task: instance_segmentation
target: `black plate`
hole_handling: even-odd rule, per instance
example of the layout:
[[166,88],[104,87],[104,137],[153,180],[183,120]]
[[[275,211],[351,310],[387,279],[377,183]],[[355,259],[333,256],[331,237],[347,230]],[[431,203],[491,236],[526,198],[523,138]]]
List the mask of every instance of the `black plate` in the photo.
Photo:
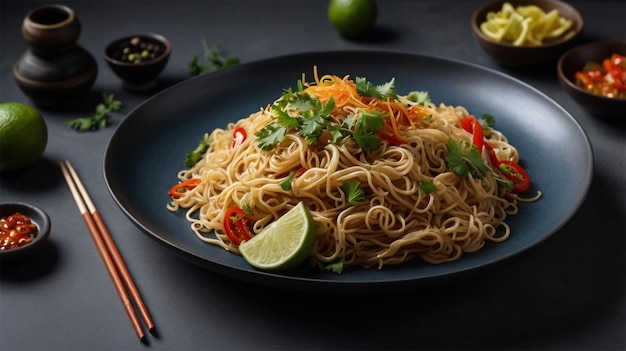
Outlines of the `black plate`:
[[[584,200],[592,179],[593,156],[589,141],[581,127],[569,113],[541,92],[518,80],[492,70],[456,61],[405,53],[347,51],[297,54],[244,64],[186,81],[154,96],[131,112],[115,131],[106,150],[104,162],[104,175],[112,196],[126,214],[140,229],[184,258],[221,274],[251,282],[280,287],[324,291],[385,291],[418,286],[441,278],[454,276],[496,263],[526,250],[552,235],[572,217]],[[182,168],[186,153],[196,147],[203,134],[245,117],[277,99],[285,88],[294,87],[304,72],[311,81],[314,64],[321,74],[364,76],[376,83],[383,83],[395,76],[398,92],[403,95],[413,90],[427,90],[434,102],[465,106],[474,115],[489,113],[496,117],[496,128],[502,131],[519,150],[524,166],[532,178],[535,188],[543,192],[543,197],[536,203],[522,204],[520,213],[508,219],[513,234],[505,243],[489,244],[479,252],[465,255],[457,262],[432,266],[418,260],[382,269],[347,269],[340,275],[304,267],[283,273],[260,272],[249,266],[241,257],[198,240],[190,229],[182,211],[174,215],[166,209],[168,189],[177,182],[176,174]]]

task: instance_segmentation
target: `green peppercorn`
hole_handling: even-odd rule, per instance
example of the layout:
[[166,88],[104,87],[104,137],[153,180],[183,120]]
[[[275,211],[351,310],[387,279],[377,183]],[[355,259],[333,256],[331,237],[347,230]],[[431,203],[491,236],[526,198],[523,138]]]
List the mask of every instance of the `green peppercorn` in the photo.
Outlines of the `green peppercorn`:
[[131,63],[139,63],[149,61],[154,59],[161,55],[163,51],[163,47],[158,42],[154,42],[149,39],[146,40],[139,37],[134,37],[122,44],[119,50],[115,53],[114,57],[118,60]]

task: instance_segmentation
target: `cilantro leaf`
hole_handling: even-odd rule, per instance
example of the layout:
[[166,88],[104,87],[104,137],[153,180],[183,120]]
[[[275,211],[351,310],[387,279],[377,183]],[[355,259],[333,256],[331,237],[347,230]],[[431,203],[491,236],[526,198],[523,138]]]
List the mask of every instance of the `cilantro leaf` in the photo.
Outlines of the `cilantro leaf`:
[[492,127],[496,123],[495,119],[491,114],[485,113],[486,114],[482,114],[480,119],[481,125],[483,128],[483,129]]
[[363,123],[369,131],[374,132],[380,130],[384,124],[384,120],[381,112],[382,111],[377,110],[370,112],[361,112],[360,117],[357,123]]
[[464,178],[470,173],[477,178],[482,178],[489,170],[482,159],[480,154],[476,146],[466,141],[459,142],[448,138],[447,145],[448,154],[447,159],[448,168],[459,177]]
[[325,270],[328,271],[332,271],[333,273],[340,274],[343,272],[343,259],[342,259],[335,262],[325,265]]
[[462,154],[461,145],[454,140],[450,138],[447,142],[447,152],[448,150],[447,161],[448,169],[458,176],[462,178],[466,177],[469,173],[469,169],[468,165],[464,162]]
[[73,119],[67,122],[67,126],[80,132],[93,131],[106,127],[108,124],[109,113],[121,110],[122,106],[122,101],[116,100],[113,94],[103,94],[103,101],[96,105],[95,112],[92,116]]
[[433,181],[431,180],[429,181],[420,181],[418,185],[421,190],[426,193],[432,193],[436,191],[437,189]]
[[413,91],[406,95],[407,99],[420,105],[423,106],[431,101],[429,94],[427,91]]
[[299,128],[301,123],[297,117],[293,117],[291,116],[287,113],[277,108],[272,110],[277,114],[277,119],[279,124],[284,126],[288,128]]
[[188,68],[190,76],[197,76],[213,72],[221,68],[233,66],[239,64],[240,60],[237,56],[226,56],[222,47],[223,45],[223,41],[218,43],[212,47],[208,46],[205,39],[203,37],[202,42],[204,57],[208,63],[200,63],[198,55],[193,55],[188,63]]
[[254,213],[254,212],[250,204],[251,203],[245,203],[243,204],[242,205],[242,210],[249,215],[253,215]]
[[370,113],[362,112],[361,111],[354,124],[353,136],[358,145],[365,150],[374,150],[379,147],[380,140],[380,136],[374,133],[383,127],[384,120],[380,111],[374,111]]
[[[289,103],[289,107],[303,112],[308,111],[315,108],[316,107],[316,103],[309,94],[301,94],[303,95],[298,95],[296,99],[295,99]],[[317,100],[318,105],[319,104],[319,100]]]
[[184,163],[185,166],[190,167],[194,166],[197,162],[199,162],[202,157],[206,152],[209,147],[209,145],[206,141],[202,140],[201,140],[198,145],[196,149],[188,153],[187,154]]
[[491,115],[487,113],[481,115],[481,116],[478,120],[483,130],[484,138],[488,138],[492,136],[493,132],[492,126],[496,124],[495,118]]
[[357,92],[362,96],[372,97],[384,100],[388,98],[397,99],[397,95],[395,85],[395,78],[393,78],[388,82],[381,85],[375,85],[367,80],[365,77],[356,77],[355,81]]
[[367,150],[375,150],[379,146],[380,142],[380,136],[372,133],[361,131],[361,129],[355,129],[353,137],[357,143],[362,149]]
[[341,125],[335,124],[331,124],[333,125],[329,125],[327,129],[331,136],[331,142],[335,144],[337,143],[347,136],[351,134],[351,130],[343,124]]
[[464,153],[464,159],[470,167],[470,171],[475,178],[481,178],[486,175],[489,169],[485,164],[479,152],[477,147],[473,144],[467,143],[471,147]]
[[[376,132],[381,129],[384,123],[383,112],[378,110],[371,112],[357,111],[344,118],[343,122],[338,122],[331,116],[335,108],[334,98],[330,97],[324,105],[319,98],[302,91],[299,85],[299,92],[294,92],[291,88],[283,90],[283,94],[270,108],[276,117],[274,122],[256,133],[261,150],[268,151],[284,139],[287,132],[296,132],[310,144],[316,143],[325,131],[330,134],[332,143],[336,143],[351,135],[363,150],[373,150],[379,147],[380,137]],[[365,84],[372,93],[380,96],[390,94],[395,95],[394,79],[383,86],[375,86],[363,79],[360,84]]]
[[333,97],[332,96],[322,108],[319,112],[319,115],[322,116],[330,116],[333,111],[335,107],[335,102]]
[[288,191],[292,189],[292,181],[295,176],[295,174],[294,172],[290,172],[286,179],[280,183],[281,188],[285,191]]
[[315,259],[311,261],[311,267],[318,268],[319,270],[326,271],[332,271],[333,273],[340,274],[343,272],[344,266],[344,260],[340,259],[336,261],[330,263],[326,263],[316,259]]
[[312,144],[316,142],[321,134],[324,126],[324,119],[318,115],[315,115],[309,118],[305,118],[302,124],[302,128],[300,134],[306,139],[309,144]]
[[342,183],[342,186],[345,193],[347,201],[352,205],[360,205],[366,203],[365,198],[365,194],[364,190],[360,187],[360,183],[356,180],[347,180]]
[[286,127],[275,124],[270,124],[255,133],[258,139],[260,148],[266,151],[270,150],[285,139]]

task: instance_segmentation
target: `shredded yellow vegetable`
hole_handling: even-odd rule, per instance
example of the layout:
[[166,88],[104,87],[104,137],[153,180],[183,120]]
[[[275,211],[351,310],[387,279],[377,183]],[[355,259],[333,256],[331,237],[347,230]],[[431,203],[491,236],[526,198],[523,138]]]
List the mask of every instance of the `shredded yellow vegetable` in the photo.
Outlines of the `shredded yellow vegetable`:
[[522,6],[513,7],[511,3],[505,2],[499,12],[489,12],[486,17],[486,21],[480,24],[480,28],[483,34],[484,34],[493,41],[509,43],[515,46],[537,46],[559,40],[568,34],[573,25],[571,20],[561,17],[558,10],[554,9],[546,13],[542,9],[534,5]]

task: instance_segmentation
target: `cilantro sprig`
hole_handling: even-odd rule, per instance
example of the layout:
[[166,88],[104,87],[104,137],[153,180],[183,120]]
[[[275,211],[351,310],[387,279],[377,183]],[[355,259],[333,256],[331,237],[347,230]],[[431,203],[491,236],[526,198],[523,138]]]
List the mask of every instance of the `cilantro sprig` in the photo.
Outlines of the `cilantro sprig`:
[[94,114],[89,117],[84,117],[73,119],[67,122],[67,125],[71,128],[80,132],[93,131],[106,127],[108,124],[109,113],[121,110],[122,106],[121,101],[115,99],[114,94],[103,94],[103,99],[101,103],[97,104]]
[[479,179],[484,177],[490,169],[485,164],[476,146],[466,141],[457,141],[451,138],[448,140],[446,145],[448,150],[447,161],[448,168],[459,177],[464,178],[470,174],[474,177]]
[[366,203],[365,198],[365,191],[361,188],[360,183],[356,180],[352,179],[343,182],[342,187],[345,193],[348,203],[355,206],[360,205]]
[[[447,158],[448,169],[458,176],[464,178],[471,174],[473,178],[481,179],[489,173],[497,183],[510,189],[513,189],[513,182],[504,178],[497,172],[488,167],[482,159],[477,147],[474,145],[466,141],[457,141],[453,139],[448,139],[447,144],[448,153]],[[426,192],[426,190],[420,183],[420,188]]]
[[187,153],[186,158],[184,162],[184,166],[191,167],[198,163],[204,154],[205,154],[209,147],[209,145],[205,140],[201,140],[195,150],[191,151]]
[[408,100],[418,104],[419,105],[423,106],[431,101],[429,94],[427,91],[413,91],[406,95]]
[[395,85],[395,78],[393,78],[388,82],[381,85],[376,85],[370,82],[364,77],[356,77],[355,81],[357,92],[362,96],[372,97],[384,100],[388,98],[397,99],[397,95]]
[[[384,124],[383,111],[375,110],[370,112],[359,109],[350,114],[342,121],[336,121],[331,114],[335,107],[334,99],[330,98],[324,105],[319,99],[303,91],[303,85],[299,80],[298,91],[294,92],[291,88],[284,91],[283,95],[270,107],[276,117],[275,121],[257,132],[256,135],[261,149],[267,151],[272,149],[281,142],[285,140],[286,133],[293,131],[304,138],[310,144],[315,144],[326,131],[330,136],[330,142],[337,143],[347,137],[352,137],[363,150],[374,150],[379,147],[380,139],[378,132]],[[381,99],[392,98],[397,98],[394,82],[394,79],[382,85],[375,85],[361,77],[357,77],[356,83],[359,94]]]
[[419,189],[428,194],[431,193],[433,193],[437,191],[437,189],[433,181],[431,180],[427,180],[429,181],[422,181],[418,183]]
[[479,121],[483,129],[488,129],[492,127],[496,124],[495,118],[491,114],[485,113],[480,116]]
[[212,47],[208,46],[204,37],[202,40],[203,52],[206,63],[201,63],[198,55],[193,55],[188,64],[189,72],[191,76],[197,76],[213,72],[219,69],[236,65],[240,63],[240,59],[236,56],[227,56],[223,48],[223,42],[219,42]]

